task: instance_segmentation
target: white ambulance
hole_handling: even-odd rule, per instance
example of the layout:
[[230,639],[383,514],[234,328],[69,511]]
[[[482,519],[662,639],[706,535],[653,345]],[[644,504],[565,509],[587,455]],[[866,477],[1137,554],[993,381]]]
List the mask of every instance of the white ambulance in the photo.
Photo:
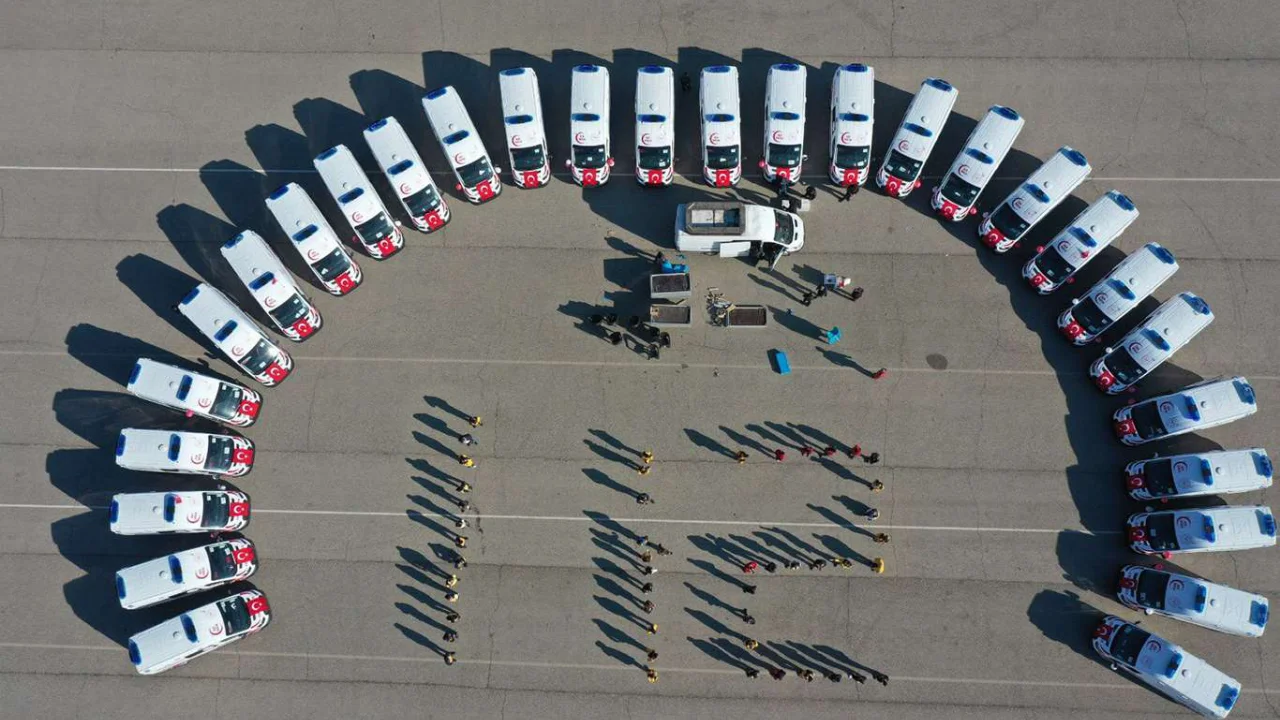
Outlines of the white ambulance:
[[735,201],[718,202],[696,202],[678,205],[676,209],[675,244],[679,251],[713,254],[723,257],[748,257],[767,260],[773,269],[781,257],[798,251],[804,246],[804,223],[798,215],[766,206]]
[[417,228],[426,234],[444,226],[450,220],[450,211],[417,151],[399,122],[392,116],[375,121],[363,131],[363,136],[373,155],[400,201],[401,205]]
[[120,535],[143,535],[193,533],[206,532],[214,534],[242,530],[250,521],[250,499],[244,492],[230,490],[212,490],[208,491],[125,493],[113,495],[109,509],[109,526],[112,533]]
[[1083,154],[1064,145],[1034,172],[993,211],[985,214],[978,228],[978,237],[990,248],[999,253],[1005,252],[1017,244],[1021,237],[1067,197],[1091,173],[1091,167]]
[[802,163],[805,157],[803,152],[807,72],[804,66],[793,63],[780,63],[770,67],[766,80],[764,136],[764,157],[758,162],[766,182],[773,183],[778,181],[795,184],[800,181]]
[[479,204],[492,199],[501,193],[502,185],[498,175],[500,168],[495,168],[464,105],[457,92],[452,86],[446,86],[427,92],[422,100],[424,111],[443,152],[456,176],[455,188],[464,194],[471,203]]
[[339,241],[338,237],[304,189],[295,183],[289,183],[273,191],[265,201],[268,209],[318,280],[330,294],[338,296],[345,295],[362,283],[362,271]]
[[1168,359],[1210,324],[1215,317],[1205,300],[1189,292],[1183,292],[1165,302],[1128,333],[1115,348],[1106,348],[1103,355],[1090,366],[1090,374],[1098,388],[1109,394],[1117,394],[1131,387]]
[[303,341],[322,327],[322,320],[319,312],[297,285],[288,271],[259,235],[251,230],[246,230],[227,241],[221,248],[221,252],[262,310],[285,336],[294,341]]
[[206,283],[200,283],[174,308],[193,323],[201,333],[243,371],[265,386],[273,386],[286,379],[294,365],[290,355],[271,341],[256,323],[252,320],[220,292]]
[[669,66],[646,65],[638,69],[637,74],[635,102],[636,172],[637,182],[644,186],[665,186],[670,184],[674,175],[674,72]]
[[126,389],[137,397],[184,412],[189,417],[196,415],[220,422],[241,427],[252,425],[259,416],[262,402],[260,394],[240,385],[145,358],[139,358],[132,371]]
[[1253,448],[1238,450],[1220,450],[1160,457],[1132,462],[1125,467],[1127,488],[1131,497],[1140,501],[1241,493],[1268,488],[1272,485],[1273,467],[1265,448]]
[[1174,644],[1118,617],[1107,615],[1095,631],[1092,641],[1095,652],[1112,662],[1112,670],[1123,670],[1177,702],[1206,717],[1225,718],[1238,701],[1241,687],[1238,681]]
[[1141,565],[1127,565],[1122,569],[1117,596],[1122,604],[1149,615],[1157,614],[1222,632],[1245,637],[1262,637],[1269,617],[1269,602],[1266,597],[1178,573],[1168,572],[1158,566],[1154,568]]
[[1035,248],[1037,253],[1023,268],[1023,277],[1043,296],[1067,283],[1071,283],[1076,272],[1105,249],[1140,215],[1131,200],[1113,189],[1089,206],[1047,245]]
[[945,219],[957,222],[976,212],[976,201],[1006,156],[1024,125],[1024,119],[1012,108],[996,105],[990,108],[966,141],[963,149],[956,158],[938,186],[933,188],[932,207]]
[[327,188],[356,234],[356,238],[374,259],[386,259],[400,250],[404,244],[403,235],[377,194],[371,182],[346,145],[338,145],[323,152],[314,159],[313,163]]
[[610,82],[608,70],[602,66],[584,64],[573,67],[571,82],[570,132],[572,158],[564,161],[575,181],[584,187],[598,186],[607,182],[614,160],[611,154],[610,129]]
[[920,185],[920,175],[947,121],[958,95],[957,90],[945,80],[927,77],[911,102],[904,117],[893,138],[876,178],[877,183],[890,197],[905,198]]
[[700,74],[699,95],[701,122],[704,182],[715,187],[729,187],[738,184],[742,174],[741,159],[739,75],[736,67],[725,65],[704,67]]
[[120,431],[116,448],[116,464],[122,468],[146,472],[196,474],[217,477],[238,477],[246,475],[252,470],[254,459],[254,446],[249,439],[237,436],[196,432],[125,428]]
[[1168,558],[1174,554],[1231,551],[1270,547],[1276,545],[1276,522],[1271,509],[1266,506],[1216,506],[1212,507],[1148,511],[1131,515],[1127,522],[1127,532],[1131,547],[1135,552]]
[[831,93],[831,124],[829,144],[829,176],[832,182],[843,187],[865,185],[869,172],[874,119],[874,68],[856,63],[838,67],[833,78]]
[[157,674],[182,665],[199,656],[261,630],[270,622],[271,614],[265,597],[259,590],[246,590],[174,617],[130,637],[128,644],[129,658],[139,673],[145,675]]
[[253,543],[245,538],[235,538],[174,553],[130,566],[117,571],[115,581],[118,598],[123,609],[133,610],[147,607],[189,594],[248,579],[257,570],[256,553]]
[[1113,429],[1120,441],[1131,446],[1223,425],[1256,413],[1258,408],[1254,389],[1244,377],[1237,376],[1232,378],[1214,378],[1191,385],[1173,393],[1154,397],[1120,408],[1113,415]]
[[1095,340],[1112,325],[1140,303],[1177,271],[1178,265],[1172,253],[1157,243],[1151,242],[1122,261],[1083,296],[1072,300],[1071,306],[1058,317],[1058,327],[1075,345],[1083,345]]
[[512,180],[517,186],[528,189],[542,187],[550,180],[550,154],[547,146],[538,80],[534,71],[526,67],[502,69],[499,74],[499,85],[507,147],[512,170]]

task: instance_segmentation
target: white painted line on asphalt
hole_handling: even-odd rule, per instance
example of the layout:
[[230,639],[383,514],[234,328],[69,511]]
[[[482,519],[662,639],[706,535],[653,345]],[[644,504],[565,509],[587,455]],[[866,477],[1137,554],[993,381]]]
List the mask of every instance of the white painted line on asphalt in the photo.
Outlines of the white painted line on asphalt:
[[[1083,682],[930,677],[892,675],[892,682],[1028,687],[1071,689],[1148,690],[1137,683],[1105,683]],[[222,650],[223,654],[239,656],[315,660],[336,660],[358,662],[392,662],[443,665],[443,659],[438,657],[386,656],[369,656],[365,655]],[[594,664],[507,660],[459,659],[457,665],[543,668],[550,669],[581,670],[624,671],[635,673],[638,669],[618,664]],[[123,652],[124,648],[116,646],[66,645],[36,643],[0,642],[0,649],[67,650],[98,652]],[[725,668],[662,667],[661,672],[712,675],[742,675],[742,670]],[[1280,695],[1280,689],[1250,689],[1243,689],[1243,694]]]
[[[775,372],[767,363],[757,364],[654,362],[640,359],[626,362],[608,361],[534,360],[507,358],[447,358],[379,356],[308,356],[293,354],[294,359],[309,362],[440,364],[510,366],[585,367],[608,368],[735,370]],[[988,376],[1069,377],[1086,375],[1086,371],[1058,372],[1047,370],[952,368],[941,370],[925,367],[886,367],[890,376],[896,373],[945,374]],[[0,350],[0,356],[30,357],[71,357],[66,351]],[[853,368],[831,364],[816,366],[793,365],[792,369],[808,371],[848,372]],[[1280,375],[1260,375],[1248,374],[1250,381],[1279,381]],[[119,353],[85,353],[83,357],[135,357]]]
[[[618,523],[646,523],[664,525],[768,526],[823,529],[839,529],[847,525],[827,522],[802,522],[759,520],[723,520],[634,517],[610,518]],[[953,532],[1033,534],[1057,534],[1068,531],[1085,533],[1087,531],[1071,528],[1037,528],[898,525],[879,522],[865,526],[891,530],[934,532]],[[407,511],[372,511],[281,509],[253,508],[252,515],[332,516],[405,518]],[[570,522],[594,522],[593,518],[582,516],[554,516],[487,514],[475,514],[477,520],[492,521]],[[107,510],[108,506],[90,506],[74,504],[38,504],[0,503],[0,509],[57,510]],[[436,519],[453,519],[451,515],[421,512],[421,516]],[[1119,535],[1122,531],[1098,531],[1093,535]]]
[[[147,173],[200,173],[205,172],[213,174],[317,174],[315,168],[285,168],[267,169],[250,167],[236,168],[196,168],[67,166],[0,165],[0,171],[64,172]],[[1102,182],[1210,183],[1271,183],[1280,182],[1280,177],[1255,177],[1249,178],[1231,177],[1147,176],[1091,176],[1088,180]],[[801,179],[806,181],[816,179],[827,180],[826,173],[802,174]],[[996,176],[991,180],[1006,181],[1025,180],[1023,176]],[[561,170],[553,170],[551,174],[558,177],[570,177],[571,173]],[[432,172],[450,174],[450,169],[428,168]],[[943,176],[921,176],[921,180],[940,180]],[[691,167],[686,174],[697,174],[701,169]],[[625,174],[615,169],[614,175]],[[372,171],[367,171],[370,176],[377,175]]]

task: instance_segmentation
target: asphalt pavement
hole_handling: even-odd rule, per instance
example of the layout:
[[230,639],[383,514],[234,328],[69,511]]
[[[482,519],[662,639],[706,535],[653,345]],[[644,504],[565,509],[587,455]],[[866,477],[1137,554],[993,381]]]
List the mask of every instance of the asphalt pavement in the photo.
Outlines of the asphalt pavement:
[[[1274,3],[839,3],[425,3],[109,3],[0,3],[0,264],[0,418],[0,717],[351,717],[1136,718],[1186,712],[1098,662],[1088,638],[1104,612],[1138,619],[1112,599],[1119,566],[1141,559],[1125,547],[1123,464],[1151,453],[1261,446],[1280,452],[1280,285],[1272,208],[1280,204],[1276,146],[1280,12]],[[211,596],[140,611],[118,609],[110,580],[116,569],[203,540],[112,537],[103,507],[115,491],[208,486],[208,481],[118,471],[110,450],[120,426],[204,427],[127,396],[123,386],[135,357],[208,362],[213,371],[253,384],[208,348],[170,307],[199,279],[237,293],[217,246],[245,226],[285,246],[260,199],[283,181],[298,181],[331,213],[309,158],[342,141],[370,166],[359,129],[391,112],[407,127],[455,214],[450,226],[428,237],[406,228],[407,249],[383,263],[361,256],[366,283],[348,297],[332,299],[299,274],[325,318],[322,330],[292,351],[297,370],[264,398],[255,471],[235,484],[251,494],[261,569],[252,581],[269,596],[275,619],[264,632],[156,678],[138,678],[122,646],[130,634]],[[803,250],[766,272],[738,260],[691,256],[693,323],[653,360],[636,344],[614,347],[585,318],[596,312],[640,313],[653,254],[672,250],[675,205],[704,198],[770,199],[758,175],[764,70],[788,58],[809,67],[806,180],[818,185]],[[1102,348],[1073,349],[1054,330],[1055,316],[1118,260],[1151,240],[1171,248],[1182,266],[1156,299],[1189,289],[1210,302],[1217,320],[1131,396],[1104,398],[1085,372]],[[929,190],[990,104],[1014,106],[1028,123],[979,207],[988,208],[1061,144],[1087,154],[1094,174],[1014,251],[997,257],[977,243],[975,219],[945,226],[928,211]],[[923,77],[946,77],[960,94],[920,188],[904,203],[869,188],[845,204],[825,181],[829,79],[840,62],[875,65],[877,156]],[[630,152],[634,69],[649,62],[676,63],[678,73],[721,61],[742,65],[744,183],[733,192],[700,185],[696,93],[678,95],[676,184],[663,190],[637,187]],[[505,168],[495,72],[517,64],[539,72],[556,177],[542,190],[507,187],[494,202],[473,208],[458,196],[418,105],[424,88],[456,85],[497,163]],[[1126,450],[1112,438],[1107,417],[1126,401],[1226,373],[1250,378],[1262,408],[1255,417],[1174,442]],[[1020,278],[1021,263],[1080,209],[1112,188],[1132,197],[1142,216],[1070,286],[1042,299]],[[567,153],[568,70],[580,61],[612,68],[614,179],[584,191],[558,171]],[[1276,636],[1239,639],[1162,618],[1143,623],[1238,678],[1246,688],[1233,717],[1279,716]],[[1274,549],[1201,556],[1178,564],[1215,581],[1277,597],[1280,569]],[[764,330],[712,328],[701,300],[711,286],[733,301],[770,307]],[[825,272],[851,276],[865,296],[798,302]],[[635,534],[671,549],[644,578]],[[458,433],[474,433],[476,468],[460,467]],[[822,677],[848,671],[889,675],[888,686]],[[455,533],[467,535],[465,569],[447,564]],[[803,444],[843,451],[831,460],[801,458]],[[778,563],[777,573],[742,574],[744,559]],[[821,556],[853,558],[854,568],[804,566]],[[883,458],[876,466],[843,455],[853,443]],[[791,375],[773,372],[770,351],[788,352]],[[458,573],[458,603],[445,603],[444,576]],[[646,683],[646,650],[657,649],[658,683]],[[456,497],[468,498],[467,529],[455,529]],[[637,474],[643,449],[657,455],[649,475]],[[845,338],[832,347],[817,336],[835,326]],[[1266,491],[1231,502],[1268,503]],[[861,563],[885,559],[882,576]]]

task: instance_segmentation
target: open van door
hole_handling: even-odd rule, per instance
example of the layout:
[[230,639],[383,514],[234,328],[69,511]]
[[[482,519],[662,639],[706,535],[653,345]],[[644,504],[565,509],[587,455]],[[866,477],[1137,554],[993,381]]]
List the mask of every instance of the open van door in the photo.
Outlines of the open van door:
[[769,269],[774,270],[781,258],[785,253],[785,248],[782,244],[769,242],[765,244],[763,252],[765,258],[769,263]]
[[723,242],[719,244],[718,251],[719,257],[740,257],[749,255],[752,243],[749,241],[737,241],[735,242]]

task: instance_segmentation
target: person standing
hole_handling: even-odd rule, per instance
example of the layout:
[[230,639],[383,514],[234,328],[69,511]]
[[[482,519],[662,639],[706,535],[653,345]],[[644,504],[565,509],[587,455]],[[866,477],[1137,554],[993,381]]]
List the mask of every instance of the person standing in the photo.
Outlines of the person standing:
[[850,448],[847,453],[849,459],[855,459],[861,455],[862,451],[861,447],[857,444],[853,444]]
[[880,532],[875,535],[873,539],[875,543],[882,544],[886,544],[890,542],[890,535],[884,532]]
[[877,452],[873,452],[868,455],[864,457],[864,461],[868,464],[873,465],[877,464],[880,460],[880,454]]
[[456,655],[453,651],[449,651],[444,653],[443,658],[445,664],[449,666],[456,664]]
[[657,670],[651,667],[647,667],[647,679],[650,684],[657,683],[659,675]]
[[741,465],[746,463],[748,456],[746,452],[740,449],[735,456],[737,463]]
[[654,460],[654,453],[650,450],[646,449],[641,453],[640,458],[644,464],[651,464]]
[[648,475],[651,471],[652,467],[649,465],[641,465],[636,468],[637,474],[643,477]]
[[780,448],[774,450],[774,455],[776,462],[782,462],[786,459],[786,454],[784,450]]
[[459,454],[457,459],[460,464],[465,467],[470,468],[475,467],[475,463],[473,459],[469,456],[464,454]]
[[885,562],[883,558],[877,557],[870,563],[870,566],[876,574],[883,574],[885,570]]
[[659,656],[658,652],[654,649],[650,649],[646,648],[647,656],[647,660],[651,663],[657,660]]
[[639,493],[636,497],[636,501],[638,504],[645,505],[653,504],[654,502],[653,498],[647,493]]
[[469,433],[465,433],[460,435],[458,439],[465,446],[469,447],[477,443],[476,439]]
[[468,422],[473,428],[477,428],[483,426],[482,417],[478,415],[468,417]]
[[872,482],[871,488],[872,492],[876,493],[881,492],[884,488],[884,484],[881,480],[877,479]]

